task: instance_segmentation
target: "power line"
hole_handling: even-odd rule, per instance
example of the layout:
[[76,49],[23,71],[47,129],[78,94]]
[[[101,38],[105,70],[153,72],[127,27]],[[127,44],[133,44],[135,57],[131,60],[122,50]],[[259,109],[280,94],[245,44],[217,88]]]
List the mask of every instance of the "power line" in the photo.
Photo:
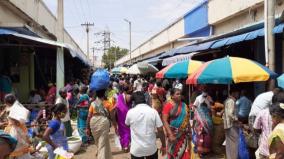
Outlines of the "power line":
[[[77,10],[78,12],[79,13],[79,8],[76,2],[76,0],[73,0],[73,4],[75,5],[75,10]],[[79,16],[82,23],[84,21],[81,16]],[[79,14],[77,14],[79,15],[81,14]]]
[[86,22],[88,19],[88,17],[87,19],[84,11],[84,9],[83,4],[81,0],[80,0],[79,4],[81,5],[79,5],[82,11],[83,16]]
[[[71,4],[70,7],[68,11],[71,12],[71,13],[77,22],[77,24],[80,24],[81,23],[80,18],[78,15],[78,13],[77,15],[71,7]],[[73,4],[74,4],[74,3],[73,2]]]
[[[105,31],[107,30],[99,32],[93,33],[95,34],[93,35],[102,36],[103,39],[95,41],[94,44],[97,44],[102,46],[103,54],[107,54],[109,49],[110,49],[111,45],[111,42],[114,40],[111,40],[111,32],[109,31]],[[111,62],[112,62],[109,55],[108,54],[108,58],[107,60],[109,65],[108,66],[111,70],[112,65],[111,67]]]

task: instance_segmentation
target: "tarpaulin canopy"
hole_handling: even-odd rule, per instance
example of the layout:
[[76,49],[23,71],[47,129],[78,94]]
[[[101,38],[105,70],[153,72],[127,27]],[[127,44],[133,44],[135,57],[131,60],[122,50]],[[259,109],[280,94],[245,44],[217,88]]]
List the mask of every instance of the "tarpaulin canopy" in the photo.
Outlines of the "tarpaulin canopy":
[[[160,58],[165,58],[181,54],[185,54],[193,52],[199,52],[207,50],[220,48],[226,46],[240,42],[245,41],[256,39],[256,38],[265,36],[264,35],[264,28],[260,24],[256,26],[258,27],[252,26],[242,29],[242,33],[238,33],[231,32],[222,36],[227,36],[227,37],[219,39],[215,38],[211,40],[207,40],[207,42],[199,43],[186,46],[180,48],[176,48],[169,50],[163,54]],[[272,33],[277,34],[282,33],[284,28],[284,24],[280,23],[275,26]]]
[[[28,35],[19,33],[18,31],[12,28],[11,29],[7,28],[0,28],[0,36],[11,36],[27,40],[29,40],[44,44],[53,46],[58,47],[63,47],[67,49],[72,57],[76,57],[81,60],[81,61],[87,65],[91,66],[91,64],[85,54],[80,51],[74,48],[72,45],[64,43],[59,42],[52,40],[47,39],[36,36],[31,36],[34,35],[29,33]],[[24,33],[26,32],[20,31]]]
[[193,55],[197,53],[190,53],[188,54],[184,54],[178,55],[171,57],[163,59],[162,64],[162,66],[166,66],[170,64],[183,61],[188,60],[190,60]]
[[[264,36],[264,28],[263,28],[249,32],[237,35],[225,38],[222,39],[215,42],[210,48],[214,49],[229,45],[240,42],[245,41],[256,39],[256,38]],[[281,33],[283,32],[284,24],[282,23],[274,27],[273,32],[275,34]]]

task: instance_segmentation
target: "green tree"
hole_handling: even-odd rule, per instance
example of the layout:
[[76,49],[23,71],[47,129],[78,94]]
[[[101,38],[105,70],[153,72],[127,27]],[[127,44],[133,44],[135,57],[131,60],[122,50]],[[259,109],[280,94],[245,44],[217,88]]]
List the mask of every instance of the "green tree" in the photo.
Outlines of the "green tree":
[[104,67],[109,69],[114,67],[114,62],[128,53],[128,50],[123,48],[121,48],[117,46],[118,47],[109,47],[111,48],[107,50],[107,52],[103,54],[102,61],[105,65],[106,66]]

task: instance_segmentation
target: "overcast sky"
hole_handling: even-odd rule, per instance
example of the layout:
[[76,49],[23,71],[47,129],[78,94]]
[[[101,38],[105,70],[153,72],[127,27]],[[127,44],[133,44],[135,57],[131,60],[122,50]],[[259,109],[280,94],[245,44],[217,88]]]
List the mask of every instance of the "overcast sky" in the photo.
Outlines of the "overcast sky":
[[[127,19],[132,22],[132,50],[167,26],[168,25],[187,12],[193,7],[203,0],[64,0],[64,24],[66,29],[85,52],[86,52],[86,33],[81,24],[86,22],[90,22],[94,23],[94,27],[91,28],[90,35],[90,47],[102,48],[102,45],[93,43],[102,39],[102,36],[94,35],[94,33],[106,30],[111,32],[112,45],[114,45],[129,49],[129,37],[128,24],[122,19]],[[53,13],[56,15],[57,0],[44,0],[44,1]],[[97,52],[100,57],[102,53]]]

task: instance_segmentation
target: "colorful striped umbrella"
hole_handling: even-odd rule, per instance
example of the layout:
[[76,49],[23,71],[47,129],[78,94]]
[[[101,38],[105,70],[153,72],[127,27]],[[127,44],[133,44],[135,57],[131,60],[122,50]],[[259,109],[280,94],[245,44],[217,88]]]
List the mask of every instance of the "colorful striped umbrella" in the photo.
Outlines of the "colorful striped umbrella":
[[156,74],[156,78],[185,78],[196,70],[201,66],[202,66],[202,62],[193,60],[185,60],[185,61],[174,63],[169,65],[161,70],[157,73]]
[[207,62],[201,66],[201,67],[188,77],[187,81],[185,82],[188,84],[226,84],[246,82],[266,81],[270,78],[276,78],[277,74],[270,70],[266,67],[253,60],[237,57],[230,57],[228,56],[226,57],[214,60]]
[[278,87],[284,88],[284,74],[283,74],[277,78]]

